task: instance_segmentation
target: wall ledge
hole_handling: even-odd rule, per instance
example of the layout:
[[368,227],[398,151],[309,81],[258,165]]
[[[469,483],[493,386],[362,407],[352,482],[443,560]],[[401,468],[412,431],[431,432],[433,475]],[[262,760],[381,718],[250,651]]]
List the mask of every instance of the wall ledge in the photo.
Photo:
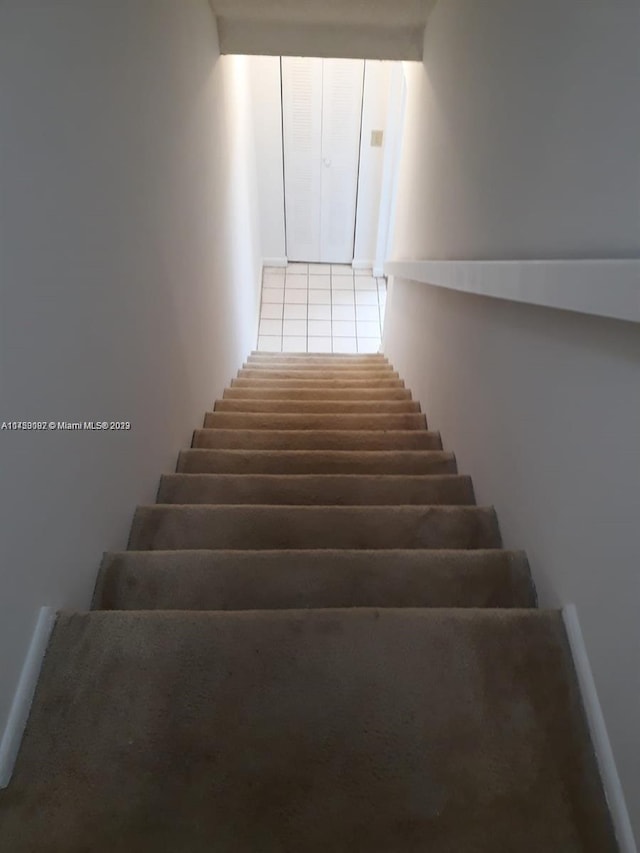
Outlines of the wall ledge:
[[591,260],[535,260],[467,261],[394,260],[384,263],[385,274],[449,289],[542,306],[640,323],[640,259],[595,259]]

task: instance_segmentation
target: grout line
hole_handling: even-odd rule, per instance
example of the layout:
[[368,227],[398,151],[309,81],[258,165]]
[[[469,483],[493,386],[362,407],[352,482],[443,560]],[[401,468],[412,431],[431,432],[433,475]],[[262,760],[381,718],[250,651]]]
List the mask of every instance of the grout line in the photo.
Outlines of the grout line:
[[353,284],[354,286],[353,292],[354,312],[354,325],[356,348],[356,353],[359,352],[358,331],[357,309],[356,300],[355,276],[354,274]]
[[256,344],[256,350],[259,351],[260,349],[259,344],[261,327],[262,317],[263,298],[264,292],[264,265],[262,269],[261,283],[261,287],[260,302],[259,311],[258,326]]
[[329,270],[329,292],[330,300],[329,304],[330,308],[330,350],[333,355],[334,349],[334,338],[333,331],[334,331],[333,322],[333,273],[330,265]]
[[282,313],[281,311],[282,318],[282,322],[280,340],[280,352],[284,352],[284,313],[285,305],[286,283],[286,268],[285,271],[285,289],[283,290],[283,294]]
[[308,265],[307,270],[307,285],[306,316],[305,327],[306,331],[306,352],[309,353],[309,299],[310,277],[310,268]]

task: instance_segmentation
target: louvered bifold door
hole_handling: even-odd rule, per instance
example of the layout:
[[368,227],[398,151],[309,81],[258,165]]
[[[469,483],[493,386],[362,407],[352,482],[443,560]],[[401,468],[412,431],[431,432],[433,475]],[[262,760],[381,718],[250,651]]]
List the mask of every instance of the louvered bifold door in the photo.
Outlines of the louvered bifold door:
[[321,257],[324,262],[350,263],[353,258],[363,88],[364,60],[336,59],[325,59],[323,63],[322,178],[321,193]]
[[286,233],[287,255],[289,261],[310,261],[319,262],[321,258],[321,226],[322,136],[322,59],[282,57],[283,130]]
[[352,260],[355,222],[364,66],[364,60],[320,59],[282,57],[285,200],[287,255],[290,261],[347,263]]

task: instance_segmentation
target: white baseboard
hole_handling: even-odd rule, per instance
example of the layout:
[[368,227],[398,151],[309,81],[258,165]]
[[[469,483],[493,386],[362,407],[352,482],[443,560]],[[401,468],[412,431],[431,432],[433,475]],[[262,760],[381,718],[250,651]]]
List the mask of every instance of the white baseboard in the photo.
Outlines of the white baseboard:
[[366,259],[354,259],[351,264],[353,269],[372,269],[374,265],[374,261]]
[[454,261],[390,261],[384,264],[386,273],[398,278],[416,281],[443,288],[530,304],[640,323],[640,260],[614,259],[594,259],[588,260]]
[[42,664],[56,617],[55,609],[48,607],[42,607],[39,612],[35,627],[16,690],[0,745],[0,788],[4,788],[9,784],[28,718]]
[[575,605],[569,604],[562,609],[563,619],[567,633],[590,731],[613,824],[621,853],[638,853],[623,791],[617,769],[589,660]]
[[263,267],[287,267],[288,261],[286,257],[282,257],[278,258],[263,258]]

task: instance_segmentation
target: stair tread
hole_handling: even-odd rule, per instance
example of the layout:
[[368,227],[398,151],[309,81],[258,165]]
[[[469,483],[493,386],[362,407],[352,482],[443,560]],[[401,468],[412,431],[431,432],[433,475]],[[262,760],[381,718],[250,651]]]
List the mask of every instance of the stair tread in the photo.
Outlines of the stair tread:
[[254,387],[248,388],[231,387],[224,390],[222,399],[252,399],[317,400],[321,401],[340,400],[411,400],[411,393],[406,389],[338,389],[290,389],[280,386],[269,388]]
[[404,381],[400,379],[372,379],[352,378],[332,379],[328,378],[320,379],[304,377],[288,378],[261,377],[252,378],[238,377],[231,380],[231,387],[259,387],[263,388],[278,387],[285,387],[305,389],[324,388],[340,388],[344,389],[355,388],[405,388]]
[[157,496],[157,503],[264,504],[314,505],[318,504],[357,505],[418,504],[475,504],[471,477],[460,475],[414,475],[318,474],[249,474],[176,473],[162,475]]
[[588,736],[561,616],[557,611],[402,609],[176,612],[60,614],[44,665],[25,739],[0,827],[5,847],[13,853],[54,850],[128,851],[169,850],[401,850],[405,853],[464,851],[612,851],[616,849]]
[[490,507],[462,506],[288,506],[255,505],[165,504],[140,506],[135,511],[128,548],[132,550],[203,549],[354,548],[500,548],[501,540],[494,509]]
[[338,474],[343,473],[358,474],[457,474],[457,468],[454,453],[440,450],[376,450],[358,451],[336,450],[255,450],[191,448],[180,452],[178,459],[176,473],[209,473]]
[[220,426],[227,428],[242,427],[281,429],[291,428],[306,429],[356,429],[371,430],[394,429],[426,429],[426,417],[419,413],[385,414],[368,413],[364,414],[356,414],[272,413],[234,412],[212,412],[205,415],[204,426],[211,429]]
[[339,362],[329,363],[321,361],[309,362],[274,360],[267,363],[259,361],[253,361],[245,362],[241,369],[246,370],[275,371],[298,371],[302,372],[335,371],[366,372],[370,371],[383,372],[395,372],[393,366],[383,362],[369,363]]
[[372,381],[379,380],[386,381],[399,379],[397,372],[390,369],[374,369],[350,370],[346,369],[342,371],[335,369],[299,369],[249,368],[251,369],[241,368],[237,374],[237,378],[264,379],[279,379],[316,380],[326,381],[330,379],[341,381],[345,380]]
[[112,609],[161,609],[210,610],[276,609],[303,607],[428,607],[536,607],[536,597],[526,557],[523,552],[502,550],[461,551],[457,550],[324,550],[251,551],[126,551],[105,553],[92,607]]
[[284,413],[308,414],[389,414],[420,413],[420,405],[417,401],[403,400],[379,400],[369,401],[347,400],[283,400],[247,398],[238,400],[223,398],[215,401],[214,412]]
[[200,429],[194,431],[192,448],[201,449],[245,449],[326,450],[346,450],[351,451],[421,449],[442,450],[442,444],[439,432],[424,430],[389,430],[385,431],[329,430],[314,431],[306,430],[274,430],[264,429],[256,430],[235,428],[231,430],[219,429]]

